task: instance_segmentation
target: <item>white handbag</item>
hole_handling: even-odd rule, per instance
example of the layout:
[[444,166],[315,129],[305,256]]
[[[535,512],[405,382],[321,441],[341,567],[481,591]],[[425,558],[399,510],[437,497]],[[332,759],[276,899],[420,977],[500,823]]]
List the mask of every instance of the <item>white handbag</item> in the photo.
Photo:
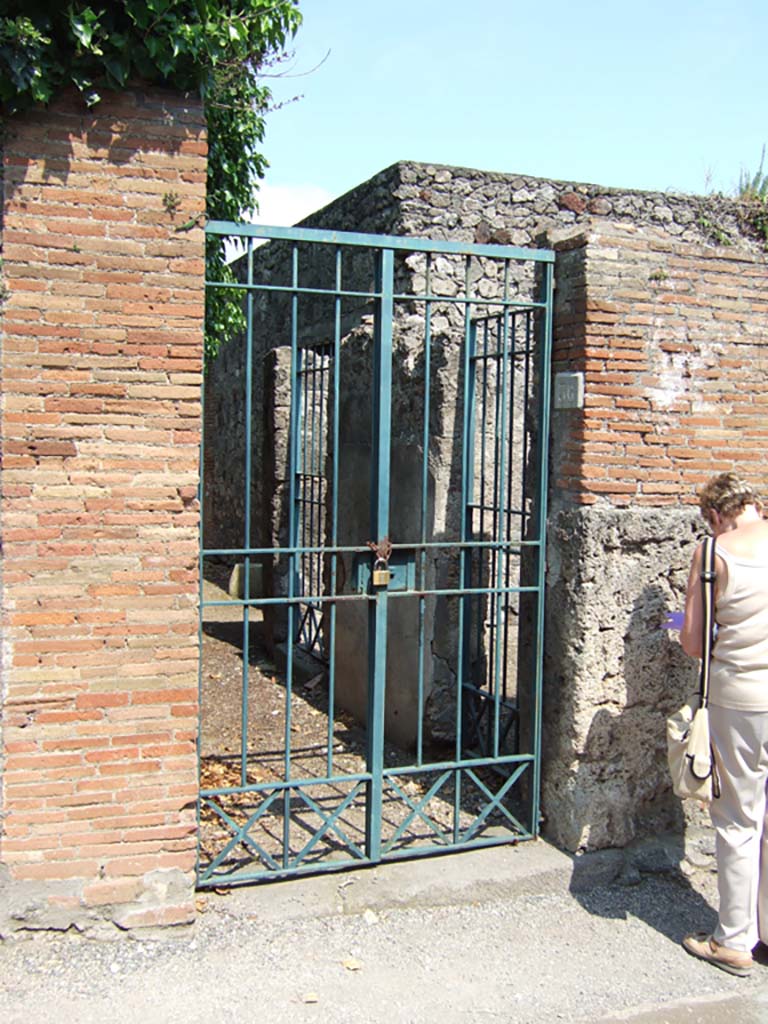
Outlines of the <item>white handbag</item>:
[[698,694],[692,698],[677,712],[667,719],[667,738],[668,760],[674,793],[681,798],[691,798],[707,802],[720,795],[719,780],[710,735],[708,702],[710,663],[713,643],[715,566],[714,539],[709,537],[705,542],[701,577],[704,609],[703,646]]

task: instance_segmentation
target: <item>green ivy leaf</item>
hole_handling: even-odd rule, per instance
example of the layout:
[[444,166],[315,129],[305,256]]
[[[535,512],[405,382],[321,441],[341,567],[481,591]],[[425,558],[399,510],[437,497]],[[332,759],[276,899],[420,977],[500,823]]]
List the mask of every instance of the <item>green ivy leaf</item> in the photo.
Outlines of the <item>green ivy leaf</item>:
[[86,7],[77,14],[74,9],[74,4],[69,7],[69,20],[71,28],[77,39],[85,49],[92,49],[95,54],[101,55],[103,51],[93,44],[93,36],[99,25],[100,15],[93,11],[90,7]]
[[116,84],[123,87],[128,79],[130,68],[130,62],[125,58],[121,58],[114,56],[105,58],[104,64],[109,74]]

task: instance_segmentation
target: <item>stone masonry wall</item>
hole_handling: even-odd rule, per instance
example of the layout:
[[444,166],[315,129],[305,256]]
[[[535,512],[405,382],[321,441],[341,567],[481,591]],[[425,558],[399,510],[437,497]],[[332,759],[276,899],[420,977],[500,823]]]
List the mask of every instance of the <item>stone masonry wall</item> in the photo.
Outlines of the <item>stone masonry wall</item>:
[[302,226],[413,235],[421,237],[528,246],[540,244],[545,233],[568,232],[589,226],[596,218],[660,231],[672,239],[726,248],[733,245],[760,254],[762,241],[751,236],[745,224],[743,208],[734,201],[718,195],[704,196],[616,189],[595,184],[550,180],[520,174],[492,172],[476,169],[403,161],[393,164],[303,221]]
[[389,188],[400,213],[397,231],[418,236],[557,247],[554,370],[584,373],[584,409],[553,411],[551,463],[542,793],[545,832],[571,850],[623,845],[640,836],[683,826],[683,814],[696,821],[697,811],[672,797],[666,768],[663,720],[696,686],[696,667],[662,625],[669,610],[681,609],[692,548],[704,529],[695,507],[695,487],[710,475],[733,467],[767,490],[768,474],[763,456],[766,428],[767,263],[762,243],[748,234],[739,205],[723,198],[635,192],[457,168],[401,162],[309,220],[342,229],[365,190]]
[[207,151],[201,106],[174,93],[136,91],[104,99],[90,112],[73,96],[5,125],[3,273],[7,296],[2,310],[3,562],[3,659],[0,698],[0,936],[39,927],[71,928],[97,933],[191,922],[194,912],[198,627],[197,621],[198,479],[204,271],[202,230],[175,231],[175,226],[204,211]]

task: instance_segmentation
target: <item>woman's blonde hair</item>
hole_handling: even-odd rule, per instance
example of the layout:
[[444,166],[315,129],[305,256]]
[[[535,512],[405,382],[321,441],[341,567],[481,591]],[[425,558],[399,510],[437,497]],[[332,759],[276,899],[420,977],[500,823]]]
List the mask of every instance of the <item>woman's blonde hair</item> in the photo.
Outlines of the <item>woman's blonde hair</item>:
[[716,511],[720,517],[731,518],[740,514],[746,506],[753,505],[762,510],[762,503],[756,491],[747,483],[740,478],[735,473],[727,472],[714,477],[705,484],[699,492],[699,502],[702,516],[709,521],[711,511]]

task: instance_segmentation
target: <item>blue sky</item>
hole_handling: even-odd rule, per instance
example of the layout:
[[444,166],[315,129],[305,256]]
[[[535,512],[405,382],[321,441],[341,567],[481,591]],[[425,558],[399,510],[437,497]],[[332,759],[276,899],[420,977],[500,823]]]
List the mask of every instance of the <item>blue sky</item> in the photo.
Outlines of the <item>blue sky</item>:
[[302,0],[304,23],[293,42],[294,57],[270,83],[276,100],[285,104],[269,114],[264,149],[271,165],[263,186],[259,220],[266,223],[291,223],[397,160],[410,159],[628,188],[703,193],[713,189],[732,191],[742,169],[756,171],[768,132],[768,0],[648,0],[644,3],[493,0],[382,0]]

